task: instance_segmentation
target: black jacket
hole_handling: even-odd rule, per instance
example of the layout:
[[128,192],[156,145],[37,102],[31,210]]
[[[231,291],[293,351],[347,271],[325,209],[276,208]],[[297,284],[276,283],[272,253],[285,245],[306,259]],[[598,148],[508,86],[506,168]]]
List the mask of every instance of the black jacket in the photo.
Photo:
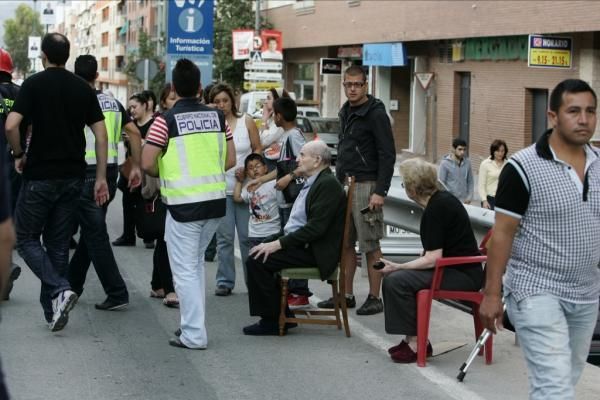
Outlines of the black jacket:
[[279,238],[282,248],[303,247],[308,243],[315,258],[323,280],[327,279],[333,273],[339,262],[341,254],[341,248],[344,229],[344,220],[346,205],[346,198],[343,188],[333,175],[331,169],[327,168],[321,171],[307,194],[306,205],[307,223],[300,229]]
[[396,155],[394,139],[389,118],[384,105],[380,100],[368,95],[368,101],[361,105],[358,109],[351,111],[349,101],[344,104],[339,113],[341,128],[336,165],[336,177],[341,181],[347,176],[355,176],[357,182],[376,181],[375,193],[386,197],[393,174]]

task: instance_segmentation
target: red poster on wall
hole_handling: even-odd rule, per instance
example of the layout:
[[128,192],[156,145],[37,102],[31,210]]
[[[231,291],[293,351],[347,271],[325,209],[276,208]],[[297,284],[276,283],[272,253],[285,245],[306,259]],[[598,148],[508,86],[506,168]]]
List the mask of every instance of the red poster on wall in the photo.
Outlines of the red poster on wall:
[[281,31],[273,30],[262,30],[261,33],[262,44],[261,53],[262,59],[267,60],[283,60],[283,50],[282,35]]

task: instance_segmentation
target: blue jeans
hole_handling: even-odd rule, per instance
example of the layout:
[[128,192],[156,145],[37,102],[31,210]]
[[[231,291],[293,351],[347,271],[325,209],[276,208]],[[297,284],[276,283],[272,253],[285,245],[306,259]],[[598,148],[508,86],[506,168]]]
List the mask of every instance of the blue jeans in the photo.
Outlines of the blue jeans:
[[[226,214],[219,224],[216,234],[217,242],[217,248],[218,268],[216,276],[216,280],[217,286],[224,286],[233,289],[235,285],[235,281],[236,275],[235,270],[234,247],[235,231],[237,230],[241,256],[241,260],[246,260],[249,252],[248,239],[248,231],[249,213],[248,204],[234,202],[232,196],[228,195],[226,199]],[[242,262],[243,266],[245,283],[247,278],[245,263]]]
[[575,399],[575,386],[580,377],[588,355],[591,341],[598,314],[598,302],[590,304],[578,304],[565,301],[548,294],[542,294],[529,297],[518,302],[509,294],[506,299],[508,315],[516,330],[527,365],[529,374],[530,400],[566,400]]
[[[52,319],[53,314],[51,299],[63,291],[71,288],[67,279],[69,242],[75,226],[77,205],[79,200],[83,181],[79,179],[57,179],[55,180],[38,180],[24,181],[17,202],[15,217],[18,253],[41,282],[40,300],[47,322]],[[43,237],[44,247],[40,241],[40,237]]]
[[93,263],[99,279],[106,294],[110,300],[117,302],[128,302],[129,298],[127,288],[118,268],[108,236],[106,222],[106,215],[108,204],[114,197],[116,190],[117,169],[109,167],[107,171],[107,180],[109,188],[110,200],[101,207],[97,206],[94,197],[95,176],[89,176],[85,179],[83,189],[78,203],[77,216],[81,230],[79,243],[70,261],[68,278],[73,289],[78,295],[82,294],[90,263]]
[[206,348],[208,339],[205,323],[205,267],[204,256],[205,250],[212,238],[221,220],[220,218],[186,222],[179,222],[173,219],[171,214],[167,212],[165,228],[165,239],[167,243],[169,259],[176,290],[180,304],[180,320],[181,334],[180,339],[186,346],[194,348]]

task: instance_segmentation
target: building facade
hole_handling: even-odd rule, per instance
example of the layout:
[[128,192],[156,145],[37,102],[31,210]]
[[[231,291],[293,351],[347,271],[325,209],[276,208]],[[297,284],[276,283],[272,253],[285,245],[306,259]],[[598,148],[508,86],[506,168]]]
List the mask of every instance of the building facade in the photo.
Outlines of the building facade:
[[116,1],[112,0],[97,0],[93,11],[96,16],[97,23],[96,27],[97,34],[96,39],[99,44],[96,53],[89,53],[95,55],[98,60],[99,68],[98,86],[101,90],[109,91],[118,99],[122,102],[126,101],[128,94],[128,78],[125,72],[125,68],[127,60],[126,55],[127,15],[127,1],[123,0]]
[[109,91],[124,104],[132,93],[142,89],[142,85],[128,77],[125,70],[128,62],[139,50],[140,33],[145,32],[148,36],[151,45],[159,55],[164,54],[166,10],[165,0],[79,0],[66,3],[65,8],[65,21],[57,28],[70,38],[72,45],[69,63],[67,67],[72,70],[74,61],[79,54],[92,54],[97,58],[99,67],[98,88]]
[[[600,89],[600,22],[600,3],[583,1],[362,1],[299,0],[295,1],[268,1],[263,13],[268,22],[283,33],[286,87],[301,99],[311,101],[320,107],[325,116],[335,116],[344,100],[340,75],[320,75],[319,63],[321,58],[338,58],[343,60],[343,68],[353,64],[361,65],[367,61],[363,49],[373,44],[400,44],[407,56],[405,65],[368,67],[370,92],[383,100],[394,121],[393,128],[398,152],[407,151],[437,161],[450,150],[452,138],[461,137],[467,141],[475,169],[489,153],[489,145],[495,139],[504,139],[512,152],[531,144],[548,126],[546,111],[550,90],[564,78],[579,78],[589,82],[595,90]],[[527,61],[529,33],[566,37],[572,39],[571,68],[530,68]],[[434,76],[426,90],[416,73],[421,77]]]

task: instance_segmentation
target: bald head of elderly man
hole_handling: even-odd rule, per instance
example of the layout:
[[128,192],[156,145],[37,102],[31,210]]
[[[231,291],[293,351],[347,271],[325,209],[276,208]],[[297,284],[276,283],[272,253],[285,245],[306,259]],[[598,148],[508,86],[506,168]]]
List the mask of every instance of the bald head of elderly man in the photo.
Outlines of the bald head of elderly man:
[[[243,328],[244,335],[278,335],[279,300],[280,284],[277,273],[285,268],[300,268],[310,266],[318,267],[323,281],[335,270],[340,258],[345,206],[345,196],[343,188],[330,169],[331,153],[324,142],[318,140],[309,142],[303,146],[298,157],[298,167],[294,174],[306,177],[305,184],[293,205],[290,217],[284,229],[283,236],[271,238],[251,249],[247,262],[250,315],[260,317],[258,322]],[[288,324],[286,328],[292,328],[296,324]],[[289,308],[286,312],[291,315]]]

